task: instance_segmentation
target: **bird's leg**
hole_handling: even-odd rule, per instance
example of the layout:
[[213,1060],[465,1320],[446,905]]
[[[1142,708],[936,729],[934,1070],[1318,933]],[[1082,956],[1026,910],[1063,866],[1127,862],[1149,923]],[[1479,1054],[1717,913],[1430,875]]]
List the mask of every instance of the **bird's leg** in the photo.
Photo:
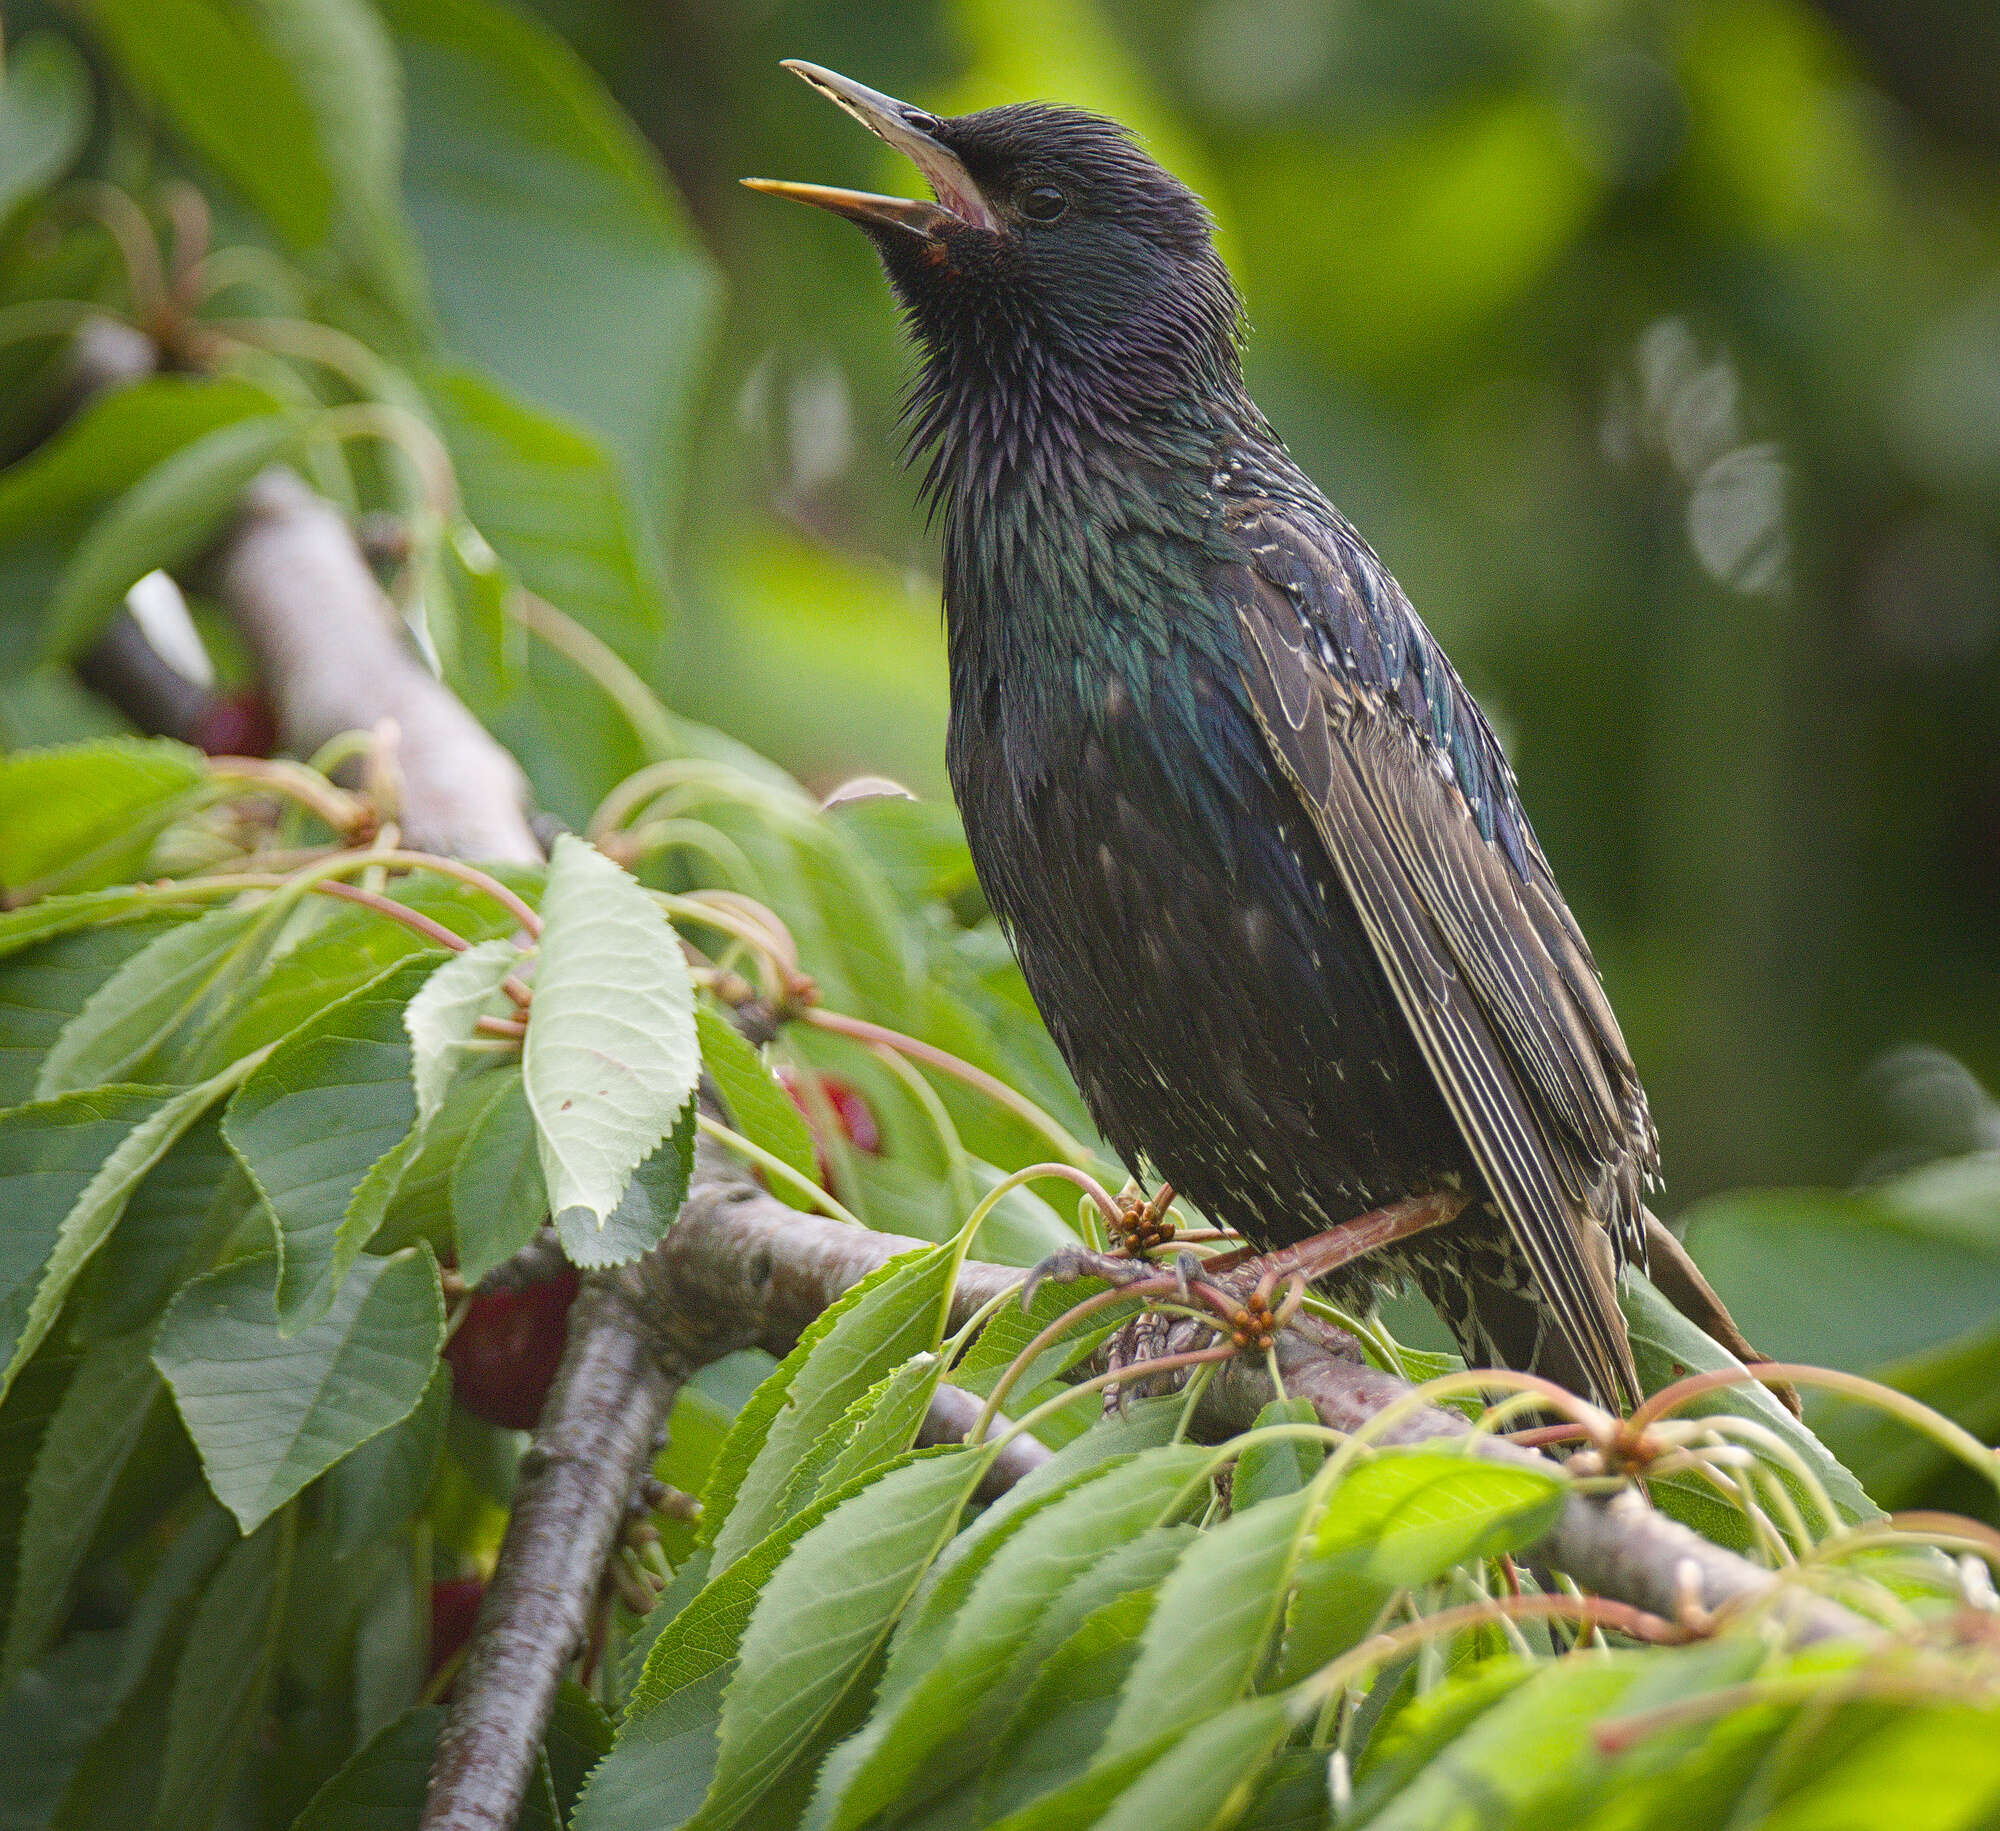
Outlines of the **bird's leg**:
[[1129,1183],[1114,1197],[1116,1213],[1106,1221],[1112,1240],[1109,1251],[1099,1252],[1083,1246],[1065,1247],[1047,1257],[1032,1269],[1022,1299],[1024,1307],[1044,1280],[1067,1284],[1085,1277],[1094,1277],[1120,1287],[1158,1274],[1149,1255],[1177,1238],[1177,1227],[1168,1214],[1175,1196],[1171,1185],[1163,1184],[1150,1199],[1136,1183]]
[[1428,1195],[1406,1198],[1274,1251],[1260,1254],[1248,1247],[1209,1258],[1202,1265],[1202,1276],[1213,1281],[1225,1273],[1229,1284],[1240,1287],[1246,1279],[1253,1290],[1269,1278],[1274,1285],[1297,1273],[1312,1282],[1390,1244],[1456,1220],[1470,1199],[1458,1191],[1440,1191]]

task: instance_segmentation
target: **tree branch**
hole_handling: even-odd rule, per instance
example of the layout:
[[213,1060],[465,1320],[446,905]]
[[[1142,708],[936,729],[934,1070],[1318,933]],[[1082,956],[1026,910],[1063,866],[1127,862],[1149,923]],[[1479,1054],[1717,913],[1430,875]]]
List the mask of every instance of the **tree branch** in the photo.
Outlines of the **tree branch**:
[[[679,1385],[695,1368],[747,1344],[785,1353],[824,1308],[870,1270],[923,1242],[855,1229],[785,1207],[759,1190],[732,1160],[703,1144],[687,1202],[661,1246],[638,1263],[584,1278],[563,1359],[523,1469],[506,1537],[436,1756],[424,1831],[507,1831],[525,1794],[562,1672],[582,1644],[605,1571]],[[406,835],[425,848],[486,859],[527,860],[541,856],[522,810],[522,776],[512,759],[417,660],[341,517],[289,471],[260,477],[214,563],[220,598],[254,647],[289,743],[306,751],[343,730],[397,723]],[[1657,1515],[1635,1494],[1574,1500],[1534,1555],[1590,1589],[1672,1618],[1691,1596],[1708,1610],[1772,1595],[1776,1578]],[[1327,1424],[1350,1430],[1408,1395],[1406,1385],[1367,1366],[1348,1338],[1311,1320],[1282,1337],[1277,1356],[1288,1393],[1307,1397]],[[1246,1427],[1274,1392],[1261,1364],[1224,1363],[1197,1410],[1198,1428],[1217,1437]],[[967,1264],[954,1311],[959,1320],[1021,1277],[1009,1267]],[[1802,1598],[1790,1611],[1793,1630],[1804,1639],[1860,1631],[1860,1624],[1831,1605]],[[1385,1438],[1404,1443],[1464,1433],[1457,1415],[1427,1407],[1404,1416]],[[928,1441],[963,1435],[974,1409],[948,1388],[925,1426]],[[992,1477],[996,1492],[1044,1458],[1042,1446],[1017,1437]],[[1535,1452],[1489,1440],[1479,1453],[1535,1461]]]

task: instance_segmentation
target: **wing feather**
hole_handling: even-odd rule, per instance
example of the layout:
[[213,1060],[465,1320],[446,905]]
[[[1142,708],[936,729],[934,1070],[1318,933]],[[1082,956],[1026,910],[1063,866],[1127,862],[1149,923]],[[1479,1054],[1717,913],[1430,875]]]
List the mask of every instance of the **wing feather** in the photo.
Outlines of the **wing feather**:
[[[1231,592],[1243,634],[1245,682],[1267,741],[1310,816],[1459,1127],[1571,1350],[1605,1399],[1638,1397],[1637,1378],[1612,1279],[1616,1257],[1644,1260],[1640,1182],[1652,1169],[1654,1145],[1643,1094],[1581,938],[1530,835],[1525,838],[1526,875],[1486,833],[1453,774],[1450,757],[1412,714],[1411,701],[1428,710],[1435,691],[1389,693],[1348,662],[1363,592],[1346,577],[1341,554],[1296,521],[1269,512],[1242,530],[1251,559]],[[1436,654],[1451,692],[1464,693]]]

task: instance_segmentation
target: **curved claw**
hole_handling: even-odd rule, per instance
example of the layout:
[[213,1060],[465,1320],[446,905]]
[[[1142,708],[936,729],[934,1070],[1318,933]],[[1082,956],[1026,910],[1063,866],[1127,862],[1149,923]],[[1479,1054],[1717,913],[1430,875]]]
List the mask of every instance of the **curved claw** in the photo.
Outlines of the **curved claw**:
[[1040,1285],[1046,1281],[1068,1284],[1085,1277],[1095,1277],[1115,1286],[1157,1275],[1157,1269],[1145,1261],[1121,1258],[1079,1245],[1058,1248],[1031,1269],[1023,1286],[1020,1304],[1024,1310],[1029,1308]]

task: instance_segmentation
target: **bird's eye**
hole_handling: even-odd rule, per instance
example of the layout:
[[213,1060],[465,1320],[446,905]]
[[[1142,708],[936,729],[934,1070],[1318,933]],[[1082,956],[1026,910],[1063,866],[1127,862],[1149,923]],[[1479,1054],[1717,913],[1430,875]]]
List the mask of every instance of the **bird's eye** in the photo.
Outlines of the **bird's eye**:
[[1021,199],[1020,206],[1023,215],[1036,222],[1050,222],[1061,216],[1067,207],[1068,200],[1062,190],[1052,185],[1038,185],[1027,190]]

